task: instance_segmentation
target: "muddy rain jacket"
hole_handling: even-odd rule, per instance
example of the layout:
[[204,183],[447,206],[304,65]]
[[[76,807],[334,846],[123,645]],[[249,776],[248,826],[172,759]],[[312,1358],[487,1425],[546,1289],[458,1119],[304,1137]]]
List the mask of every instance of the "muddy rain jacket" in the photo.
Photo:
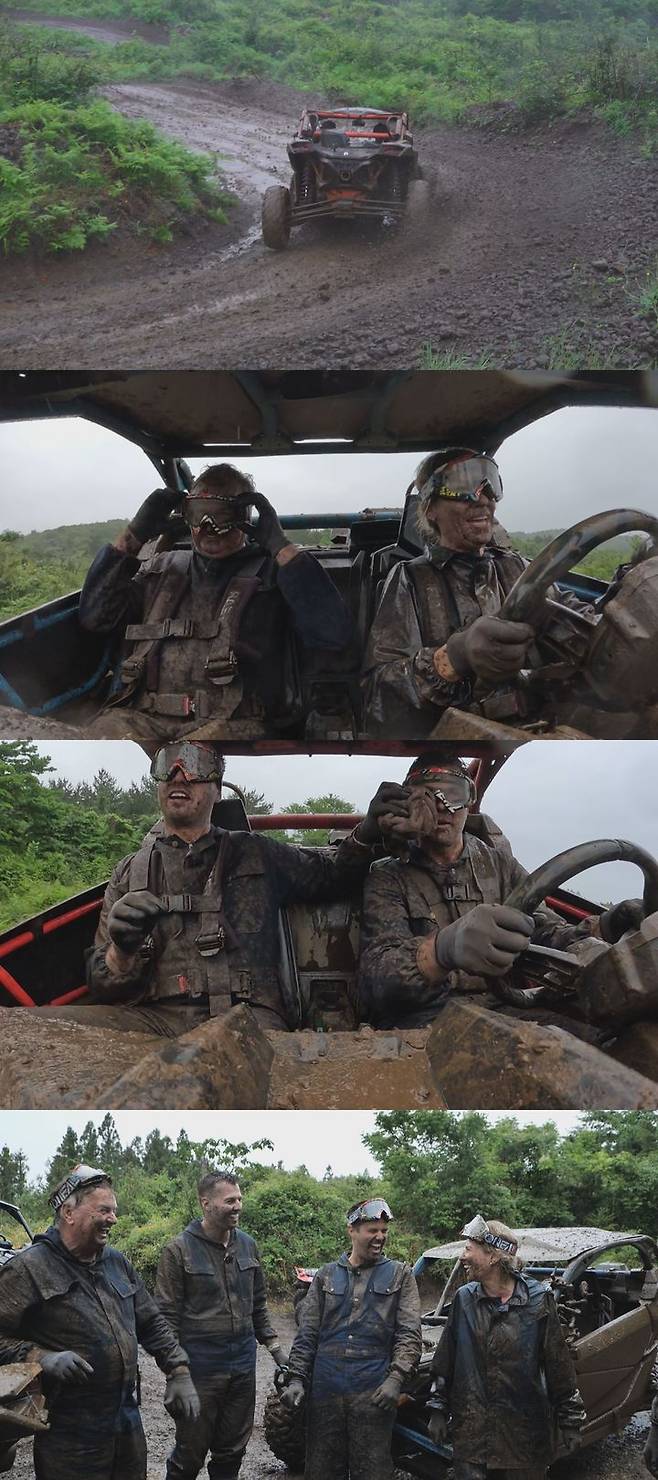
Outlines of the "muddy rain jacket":
[[163,1373],[188,1364],[188,1357],[131,1264],[116,1248],[105,1247],[91,1266],[69,1255],[55,1226],[50,1228],[4,1266],[0,1275],[0,1364],[39,1359],[40,1352],[74,1350],[90,1364],[94,1372],[84,1384],[58,1384],[52,1404],[50,1433],[39,1436],[39,1443],[47,1459],[49,1449],[59,1452],[71,1437],[68,1474],[79,1473],[72,1463],[71,1454],[86,1447],[90,1455],[107,1436],[109,1473],[113,1475],[110,1436],[133,1429],[141,1439],[141,1426],[135,1393],[139,1344],[154,1357]]
[[[414,846],[406,859],[383,859],[372,866],[364,887],[359,974],[360,1011],[362,1019],[383,1028],[423,1026],[434,1018],[451,991],[486,991],[484,980],[463,972],[452,972],[438,984],[430,984],[418,969],[416,958],[420,940],[463,916],[481,903],[503,903],[516,885],[528,875],[513,855],[509,843],[489,819],[480,815],[478,825],[491,840],[465,831],[462,856],[446,869],[440,868],[430,857]],[[570,926],[544,906],[534,912],[536,927],[532,942],[566,951],[581,943],[581,954],[586,955],[593,926],[587,922]],[[598,941],[593,949],[602,949]]]
[[[210,1015],[225,1013],[236,1001],[264,1007],[286,1017],[280,982],[279,909],[294,900],[313,902],[340,898],[353,892],[370,865],[372,853],[348,837],[337,847],[307,848],[289,845],[254,833],[231,832],[213,826],[206,836],[189,845],[174,835],[166,835],[160,822],[147,836],[140,850],[118,863],[107,888],[94,948],[88,956],[87,973],[91,1002],[126,1003],[169,999],[198,1001],[207,995]],[[115,901],[135,888],[147,888],[166,900],[167,910],[154,924],[151,940],[136,957],[132,973],[114,977],[107,968],[108,917]]]
[[[465,708],[472,702],[475,679],[466,676],[453,682],[441,677],[434,668],[433,655],[455,631],[461,631],[479,617],[497,615],[506,596],[529,562],[515,551],[492,542],[481,556],[459,553],[439,545],[430,547],[425,555],[394,566],[387,577],[371,628],[363,668],[364,699],[368,734],[413,739],[429,736],[447,707]],[[551,588],[550,598],[584,613],[592,609],[572,595]],[[501,529],[498,540],[508,539]]]
[[255,1241],[241,1229],[232,1229],[226,1248],[203,1232],[200,1219],[195,1219],[163,1248],[158,1265],[155,1298],[164,1317],[185,1346],[194,1375],[204,1376],[217,1371],[236,1373],[250,1371],[255,1367],[257,1342],[271,1350],[280,1343],[268,1312],[266,1283]]
[[449,1311],[447,1324],[431,1362],[439,1398],[445,1395],[446,1410],[450,1415],[455,1458],[494,1469],[546,1467],[554,1454],[560,1410],[569,1408],[576,1392],[576,1373],[561,1329],[554,1297],[540,1282],[518,1275],[515,1291],[506,1307],[487,1297],[479,1281],[470,1282],[457,1291]]
[[177,734],[217,716],[228,738],[234,721],[246,735],[245,724],[252,724],[254,737],[261,733],[265,719],[284,730],[297,716],[292,712],[297,701],[291,634],[304,646],[336,651],[349,645],[352,622],[334,584],[317,560],[304,550],[282,566],[252,543],[243,551],[223,561],[210,561],[189,550],[167,551],[142,562],[107,545],[98,552],[86,577],[80,600],[80,622],[89,631],[125,635],[126,643],[114,696],[138,711],[171,720]]
[[421,1355],[420,1301],[415,1279],[409,1266],[383,1255],[372,1265],[356,1270],[350,1265],[348,1254],[342,1254],[338,1261],[326,1265],[316,1274],[301,1308],[302,1320],[289,1357],[290,1375],[301,1378],[316,1400],[374,1390],[392,1369],[406,1378],[414,1369]]

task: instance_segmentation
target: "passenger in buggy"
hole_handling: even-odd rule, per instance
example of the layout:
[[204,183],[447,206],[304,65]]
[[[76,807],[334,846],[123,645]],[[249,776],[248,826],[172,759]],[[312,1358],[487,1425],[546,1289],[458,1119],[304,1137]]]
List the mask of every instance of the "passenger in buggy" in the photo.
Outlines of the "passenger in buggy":
[[[294,643],[327,651],[344,650],[351,638],[351,618],[334,584],[314,556],[288,539],[270,502],[254,486],[252,478],[228,463],[208,467],[193,483],[187,496],[167,487],[151,493],[113,545],[105,545],[95,556],[81,592],[80,621],[84,629],[122,639],[122,653],[110,699],[87,732],[103,738],[129,737],[141,742],[151,755],[161,742],[210,724],[213,739],[251,739],[288,732],[298,718]],[[172,529],[171,515],[177,505],[190,532],[190,547],[160,550],[139,562],[142,547]]]

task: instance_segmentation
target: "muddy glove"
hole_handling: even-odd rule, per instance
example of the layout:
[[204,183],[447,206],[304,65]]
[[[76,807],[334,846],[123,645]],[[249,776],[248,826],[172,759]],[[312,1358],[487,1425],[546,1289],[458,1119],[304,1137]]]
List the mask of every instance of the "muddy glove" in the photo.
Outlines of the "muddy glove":
[[641,924],[645,915],[643,901],[639,899],[628,899],[604,911],[599,917],[599,926],[601,937],[608,944],[616,943],[627,931],[637,929]]
[[274,557],[286,546],[292,543],[284,531],[275,510],[263,494],[256,491],[250,497],[250,501],[255,507],[258,513],[258,518],[253,530],[253,536],[257,544],[263,549],[269,551]]
[[579,1390],[575,1389],[571,1395],[557,1406],[556,1419],[561,1443],[569,1454],[578,1448],[582,1441],[581,1432],[587,1417],[586,1411]]
[[288,1363],[288,1358],[280,1344],[270,1348],[270,1355],[276,1367],[280,1369],[282,1368],[286,1368]]
[[169,516],[176,504],[181,501],[182,495],[178,490],[163,488],[154,491],[146,498],[127,527],[135,538],[142,544],[164,532],[168,526]]
[[654,1477],[658,1480],[658,1422],[652,1421],[649,1431],[646,1445],[643,1452],[644,1463],[650,1475]]
[[402,1385],[402,1375],[392,1371],[371,1395],[371,1402],[378,1408],[390,1411],[397,1407]]
[[110,912],[107,925],[108,933],[113,944],[126,955],[134,955],[140,948],[151,931],[156,920],[164,911],[161,901],[148,890],[131,891],[115,902]]
[[92,1366],[76,1352],[68,1350],[54,1353],[43,1353],[38,1360],[45,1377],[61,1383],[86,1383],[94,1370]]
[[482,616],[460,632],[453,633],[444,646],[450,663],[460,677],[475,675],[479,678],[492,683],[515,676],[523,666],[528,646],[535,636],[534,629],[525,623],[512,622],[496,616]]
[[182,1368],[169,1374],[166,1385],[164,1397],[164,1407],[172,1417],[182,1419],[189,1422],[194,1421],[199,1417],[201,1409],[200,1401],[188,1368]]
[[474,975],[502,976],[510,970],[517,956],[526,948],[535,929],[534,918],[518,910],[501,904],[480,904],[467,915],[438,931],[435,937],[435,952],[438,964],[447,971],[462,970]]
[[382,836],[380,823],[382,818],[389,817],[408,819],[408,790],[395,783],[382,782],[368,807],[366,816],[358,826],[356,833],[357,840],[362,843],[373,846],[380,842]]
[[448,1414],[444,1409],[434,1408],[431,1412],[428,1422],[428,1431],[433,1442],[437,1445],[442,1445],[446,1443],[448,1438]]
[[280,1394],[281,1400],[285,1407],[292,1411],[296,1410],[303,1404],[305,1393],[304,1385],[300,1378],[292,1377]]

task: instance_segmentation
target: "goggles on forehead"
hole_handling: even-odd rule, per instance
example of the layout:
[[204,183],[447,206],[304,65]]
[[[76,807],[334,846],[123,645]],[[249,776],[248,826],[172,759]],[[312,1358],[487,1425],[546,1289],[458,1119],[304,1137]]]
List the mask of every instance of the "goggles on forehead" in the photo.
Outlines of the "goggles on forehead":
[[489,1226],[483,1216],[479,1214],[463,1227],[461,1237],[484,1243],[502,1252],[513,1255],[517,1253],[519,1243],[494,1234],[490,1231]]
[[493,459],[485,456],[474,455],[461,457],[446,463],[434,470],[419,491],[421,498],[428,500],[433,497],[445,498],[461,502],[477,502],[481,494],[486,494],[498,503],[503,495],[502,479],[497,466]]
[[159,782],[170,781],[176,772],[180,770],[186,781],[210,781],[221,782],[224,770],[224,760],[210,747],[190,741],[185,741],[162,746],[156,753],[152,761],[150,771],[152,778]]
[[377,1220],[383,1218],[389,1221],[393,1220],[393,1215],[387,1202],[380,1198],[374,1198],[359,1204],[347,1217],[348,1226],[363,1221]]
[[471,804],[475,799],[476,793],[474,784],[471,778],[460,771],[453,771],[439,767],[429,766],[412,770],[405,779],[408,786],[420,785],[431,788],[441,801],[448,811],[455,812]]
[[78,1164],[67,1175],[53,1191],[47,1199],[55,1212],[77,1191],[84,1187],[88,1188],[105,1183],[112,1186],[112,1178],[104,1171],[92,1168],[83,1164]]
[[192,528],[205,527],[219,533],[227,531],[232,528],[249,529],[248,517],[250,506],[250,495],[245,492],[231,498],[227,498],[220,495],[208,495],[204,496],[191,494],[185,500],[182,507],[183,517]]

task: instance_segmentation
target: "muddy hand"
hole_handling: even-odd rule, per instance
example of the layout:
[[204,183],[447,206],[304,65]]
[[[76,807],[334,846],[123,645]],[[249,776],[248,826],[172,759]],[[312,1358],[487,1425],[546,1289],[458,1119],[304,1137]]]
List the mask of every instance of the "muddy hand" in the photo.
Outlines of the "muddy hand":
[[438,964],[448,971],[455,969],[476,975],[501,976],[510,970],[516,958],[528,945],[535,928],[533,917],[513,908],[500,904],[481,904],[461,918],[437,932],[435,939],[435,952]]
[[446,653],[453,668],[461,676],[474,675],[485,681],[493,683],[515,676],[524,665],[527,649],[534,637],[534,629],[525,623],[511,622],[495,616],[482,616],[463,630],[452,635],[446,643]]
[[118,950],[127,955],[135,954],[151,931],[158,916],[164,913],[164,907],[160,899],[147,890],[130,891],[114,903],[109,916],[107,928],[111,940]]
[[164,532],[168,525],[170,515],[175,505],[181,501],[183,496],[177,489],[163,488],[154,491],[146,498],[127,527],[135,538],[142,544]]
[[374,845],[381,840],[382,834],[391,819],[408,820],[408,790],[395,783],[382,782],[370,803],[366,815],[357,828],[358,841]]
[[286,546],[291,543],[282,527],[275,509],[262,493],[255,491],[251,497],[251,501],[257,510],[258,518],[253,531],[254,538],[259,546],[275,556]]

